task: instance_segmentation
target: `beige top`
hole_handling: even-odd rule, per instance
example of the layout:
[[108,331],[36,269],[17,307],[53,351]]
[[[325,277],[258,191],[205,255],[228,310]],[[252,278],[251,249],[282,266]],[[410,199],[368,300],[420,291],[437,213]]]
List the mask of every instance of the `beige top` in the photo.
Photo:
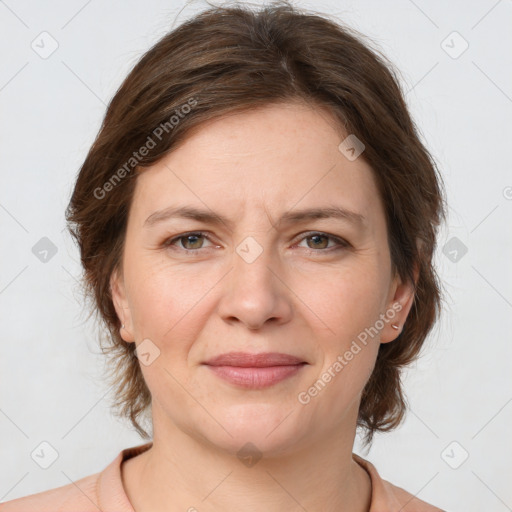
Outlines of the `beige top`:
[[[152,446],[152,441],[144,444],[122,450],[112,462],[101,472],[87,476],[73,483],[6,502],[0,504],[0,512],[96,512],[100,510],[104,512],[135,512],[125,492],[122,481],[121,470],[122,462],[147,450]],[[371,479],[372,491],[370,512],[445,512],[440,509],[416,498],[411,494],[381,478],[376,469],[372,464],[356,454],[352,454],[354,460],[367,471]]]

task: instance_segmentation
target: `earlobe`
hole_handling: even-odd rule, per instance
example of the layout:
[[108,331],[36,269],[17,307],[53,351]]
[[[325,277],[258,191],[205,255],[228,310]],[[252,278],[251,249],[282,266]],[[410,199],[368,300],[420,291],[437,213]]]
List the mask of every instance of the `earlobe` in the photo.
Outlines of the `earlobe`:
[[397,277],[399,283],[396,287],[394,295],[392,299],[392,303],[386,312],[386,317],[388,320],[381,333],[381,343],[388,343],[395,340],[400,334],[414,302],[415,296],[415,285],[417,284],[419,276],[419,267],[416,262],[413,269],[414,283],[410,281],[403,282]]
[[121,324],[120,330],[120,334],[123,340],[127,342],[134,342],[134,338],[132,335],[132,326],[130,310],[126,296],[124,284],[123,280],[119,276],[118,269],[115,269],[112,274],[110,280],[110,288],[113,304],[117,314],[117,316]]

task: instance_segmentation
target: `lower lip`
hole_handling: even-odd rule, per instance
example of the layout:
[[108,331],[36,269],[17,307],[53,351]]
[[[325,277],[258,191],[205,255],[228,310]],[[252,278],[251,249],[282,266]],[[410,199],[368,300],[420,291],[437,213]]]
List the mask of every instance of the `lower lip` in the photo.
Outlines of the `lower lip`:
[[208,366],[217,376],[231,383],[245,388],[258,389],[269,387],[294,375],[306,364],[304,363],[296,365],[290,365],[266,367],[246,367],[224,366]]

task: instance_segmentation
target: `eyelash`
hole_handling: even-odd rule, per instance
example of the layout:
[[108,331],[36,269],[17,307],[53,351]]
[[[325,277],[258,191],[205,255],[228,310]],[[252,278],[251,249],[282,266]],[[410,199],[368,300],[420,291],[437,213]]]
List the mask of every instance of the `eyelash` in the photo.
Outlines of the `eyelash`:
[[[338,237],[321,232],[307,232],[299,241],[299,243],[308,238],[315,236],[319,236],[327,238],[336,242],[337,246],[324,249],[312,249],[306,248],[306,251],[311,254],[328,253],[350,247],[350,243]],[[172,238],[166,239],[163,244],[164,247],[171,248],[171,250],[176,250],[187,253],[190,255],[194,255],[203,249],[212,249],[210,248],[189,249],[174,247],[173,243],[189,236],[201,236],[214,243],[208,235],[207,233],[200,231],[197,232],[188,232]]]

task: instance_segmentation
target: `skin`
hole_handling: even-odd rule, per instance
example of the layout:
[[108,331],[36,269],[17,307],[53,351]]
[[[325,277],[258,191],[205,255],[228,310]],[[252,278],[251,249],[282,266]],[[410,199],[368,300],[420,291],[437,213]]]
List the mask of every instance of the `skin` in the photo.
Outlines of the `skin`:
[[[371,495],[370,476],[351,458],[361,393],[372,372],[380,343],[392,342],[401,331],[391,328],[391,322],[403,326],[413,301],[413,286],[392,274],[384,211],[370,166],[360,157],[350,162],[337,147],[346,136],[326,110],[296,103],[283,103],[209,121],[192,132],[181,146],[139,175],[129,215],[122,266],[111,278],[111,289],[124,340],[138,344],[148,338],[161,353],[150,365],[140,365],[152,396],[153,448],[122,464],[123,484],[136,512],[168,510],[211,511],[368,511]],[[227,351],[280,352],[302,357],[308,364],[295,375],[267,389],[241,389],[220,379],[202,362]],[[373,325],[394,303],[402,308],[306,406],[297,401],[299,393],[308,390],[365,329]],[[364,215],[366,222],[361,226],[333,218],[309,220],[289,225],[279,224],[279,217],[288,210],[338,205]],[[212,210],[232,220],[232,227],[176,217],[146,228],[143,223],[152,213],[172,205],[189,205]],[[247,237],[253,237],[263,251],[250,264],[235,251]],[[250,441],[262,456],[251,468],[240,461],[236,453]],[[166,247],[165,242],[184,233],[203,231],[212,238],[179,239]],[[310,230],[347,240],[351,246],[336,248],[336,239],[311,237]]]

